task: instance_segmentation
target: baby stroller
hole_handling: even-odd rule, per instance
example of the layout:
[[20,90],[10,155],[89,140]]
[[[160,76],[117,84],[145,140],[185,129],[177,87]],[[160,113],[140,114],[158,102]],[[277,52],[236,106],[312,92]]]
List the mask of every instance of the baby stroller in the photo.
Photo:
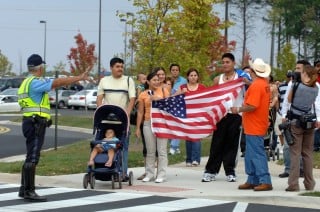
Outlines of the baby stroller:
[[[115,183],[118,182],[120,190],[122,187],[122,179],[124,175],[122,165],[123,143],[128,135],[129,126],[127,113],[120,107],[113,105],[102,105],[95,110],[94,117],[94,123],[93,134],[95,135],[95,139],[90,142],[91,152],[94,146],[101,143],[107,129],[113,129],[116,137],[120,140],[116,146],[113,162],[111,167],[106,167],[105,164],[108,159],[108,156],[106,152],[97,155],[94,160],[94,166],[88,166],[87,172],[84,176],[83,181],[83,187],[86,189],[89,183],[92,190],[95,185],[95,180],[108,181],[112,181],[112,189],[116,188],[115,187]],[[133,174],[130,170],[128,182],[131,187],[133,180]]]
[[273,161],[275,161],[275,156],[277,156],[277,160],[279,160],[279,149],[277,149],[277,153],[275,152],[276,148],[276,141],[274,131],[275,118],[276,116],[274,108],[273,108],[269,110],[269,124],[266,135],[264,137],[264,145],[268,161],[270,161],[270,157],[272,157]]

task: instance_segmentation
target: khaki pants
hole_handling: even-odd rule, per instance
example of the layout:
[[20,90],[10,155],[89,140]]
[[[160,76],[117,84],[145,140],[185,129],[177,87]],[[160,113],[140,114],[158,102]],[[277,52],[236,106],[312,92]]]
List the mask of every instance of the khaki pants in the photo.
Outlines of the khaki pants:
[[[152,133],[151,126],[151,121],[144,121],[143,130],[143,131],[145,138],[147,152],[146,157],[146,177],[153,179],[157,178],[160,179],[166,179],[166,171],[168,163],[167,152],[167,145],[168,139],[158,138]],[[155,174],[155,167],[156,155],[156,151],[158,151],[158,171],[156,176]]]
[[290,174],[288,180],[288,184],[290,188],[295,189],[299,189],[300,162],[300,155],[302,158],[304,174],[304,182],[303,180],[304,185],[307,190],[313,190],[315,185],[315,181],[313,177],[313,151],[314,133],[314,129],[305,130],[295,124],[291,124],[291,130],[295,143],[289,147],[291,164],[290,167]]

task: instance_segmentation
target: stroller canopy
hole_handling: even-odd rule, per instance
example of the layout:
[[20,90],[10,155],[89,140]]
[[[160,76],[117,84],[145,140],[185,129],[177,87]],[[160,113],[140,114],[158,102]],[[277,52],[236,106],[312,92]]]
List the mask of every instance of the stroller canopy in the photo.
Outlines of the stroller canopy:
[[129,128],[128,117],[126,111],[122,108],[118,106],[114,105],[103,105],[99,107],[95,110],[94,117],[94,126],[93,133],[94,135],[97,131],[98,132],[95,139],[100,140],[104,138],[104,132],[108,129],[112,129],[115,131],[116,137],[120,139],[124,136],[127,136]]

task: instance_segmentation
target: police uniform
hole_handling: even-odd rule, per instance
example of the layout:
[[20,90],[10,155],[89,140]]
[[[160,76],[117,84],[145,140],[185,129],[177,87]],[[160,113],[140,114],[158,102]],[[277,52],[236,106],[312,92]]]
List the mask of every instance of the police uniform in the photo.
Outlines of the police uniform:
[[[23,134],[26,139],[26,146],[27,152],[25,161],[22,167],[21,176],[21,184],[19,192],[19,197],[33,201],[46,201],[46,198],[38,195],[35,191],[35,171],[40,157],[40,153],[44,140],[46,129],[51,123],[49,98],[48,93],[51,89],[53,80],[46,79],[34,76],[30,76],[23,81],[18,91],[19,102],[23,114],[22,127]],[[35,67],[44,63],[43,59],[38,55],[31,55],[28,60],[28,67]]]

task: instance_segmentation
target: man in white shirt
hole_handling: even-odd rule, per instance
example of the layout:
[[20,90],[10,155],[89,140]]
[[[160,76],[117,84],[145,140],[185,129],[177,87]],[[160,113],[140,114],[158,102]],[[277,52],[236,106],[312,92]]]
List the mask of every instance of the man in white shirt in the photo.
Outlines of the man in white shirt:
[[[122,59],[115,57],[110,60],[111,75],[105,77],[101,79],[98,86],[97,101],[97,105],[98,107],[104,104],[109,104],[116,105],[122,107],[129,115],[133,108],[135,101],[136,95],[135,84],[132,78],[123,75],[124,67],[124,62]],[[124,179],[125,180],[127,179],[128,157],[128,151],[130,132],[127,138],[124,143],[123,148],[123,173],[126,175]],[[129,120],[128,124],[131,122]]]

